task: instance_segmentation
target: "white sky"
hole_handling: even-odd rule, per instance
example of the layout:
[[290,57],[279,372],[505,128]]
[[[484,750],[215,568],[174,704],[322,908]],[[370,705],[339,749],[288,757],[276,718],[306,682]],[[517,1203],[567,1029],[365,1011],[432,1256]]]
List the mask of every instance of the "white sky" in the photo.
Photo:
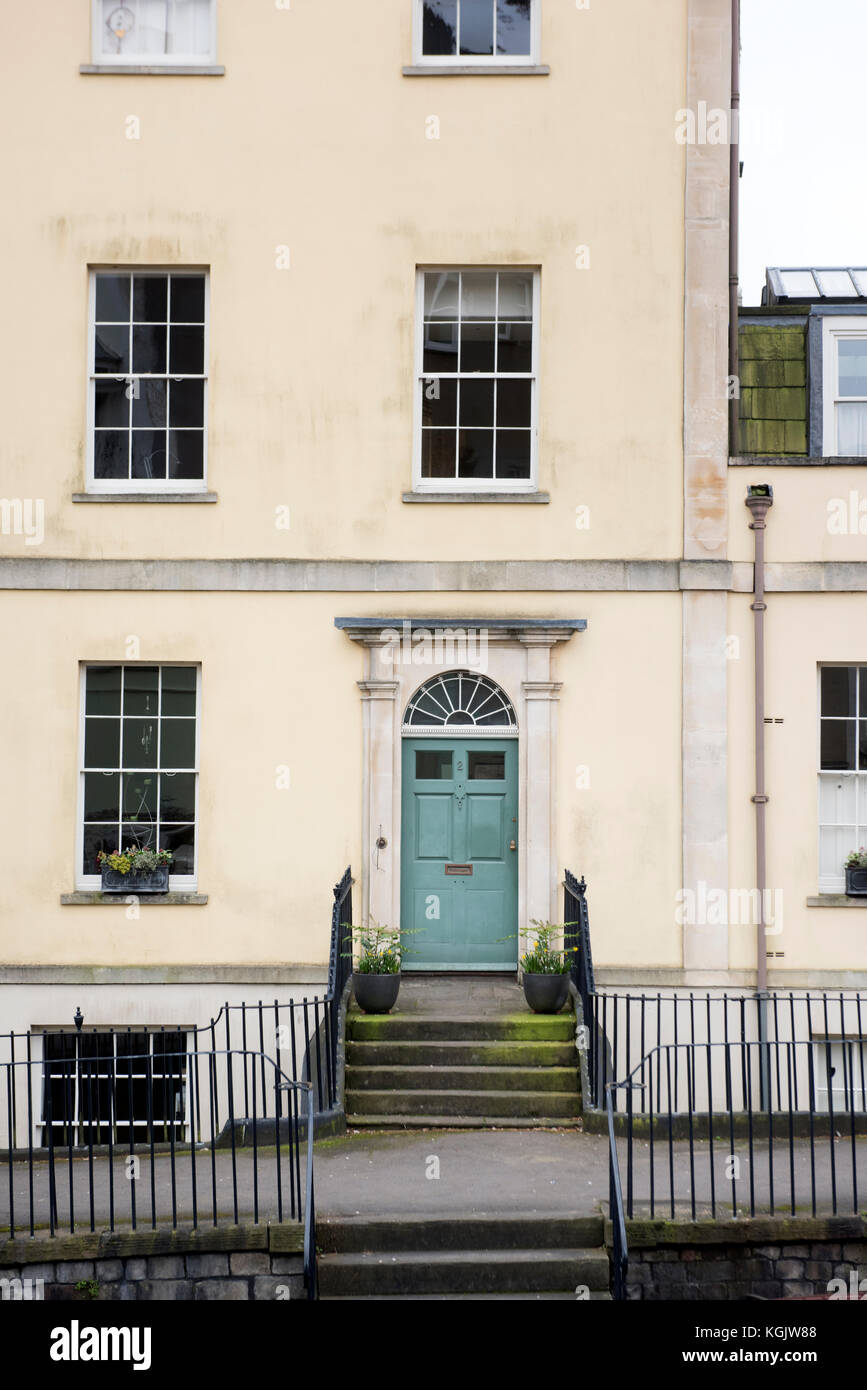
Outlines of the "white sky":
[[766,266],[867,266],[867,125],[864,118],[864,91],[867,86],[867,0],[742,0],[742,143],[740,275],[744,304],[759,304]]

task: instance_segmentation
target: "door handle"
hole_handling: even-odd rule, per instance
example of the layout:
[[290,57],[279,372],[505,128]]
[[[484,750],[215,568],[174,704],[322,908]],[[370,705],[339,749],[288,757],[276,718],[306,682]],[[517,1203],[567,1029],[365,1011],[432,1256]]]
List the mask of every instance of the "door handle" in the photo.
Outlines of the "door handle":
[[516,851],[517,846],[516,841],[512,839],[509,845],[509,849],[512,851]]

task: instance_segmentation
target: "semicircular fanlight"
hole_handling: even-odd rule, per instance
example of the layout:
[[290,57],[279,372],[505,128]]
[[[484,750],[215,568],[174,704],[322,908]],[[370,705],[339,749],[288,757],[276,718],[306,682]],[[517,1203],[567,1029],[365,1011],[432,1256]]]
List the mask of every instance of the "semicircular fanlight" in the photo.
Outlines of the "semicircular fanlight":
[[513,707],[502,689],[486,677],[470,671],[455,671],[439,675],[425,682],[415,693],[409,702],[404,717],[404,727],[452,728],[464,727],[504,728],[514,729],[517,723]]

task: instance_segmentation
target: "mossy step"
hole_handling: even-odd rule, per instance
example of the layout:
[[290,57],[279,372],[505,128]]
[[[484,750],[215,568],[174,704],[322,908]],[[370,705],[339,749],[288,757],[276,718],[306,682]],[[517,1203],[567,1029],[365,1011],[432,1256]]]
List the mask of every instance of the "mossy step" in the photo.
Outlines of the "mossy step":
[[435,1067],[429,1066],[353,1066],[346,1068],[346,1087],[349,1094],[357,1091],[420,1090],[431,1092],[453,1090],[537,1091],[578,1093],[578,1067],[519,1067],[497,1066],[480,1067],[464,1066]]
[[583,1119],[579,1116],[568,1117],[540,1116],[531,1117],[492,1115],[452,1116],[427,1114],[409,1115],[404,1114],[370,1115],[346,1113],[346,1122],[349,1129],[367,1130],[379,1132],[406,1131],[471,1130],[509,1130],[528,1129],[551,1130],[579,1130],[583,1128]]
[[498,1250],[386,1252],[321,1255],[317,1263],[321,1296],[444,1293],[487,1293],[529,1292],[583,1286],[590,1290],[607,1291],[609,1284],[609,1258],[603,1250],[584,1249],[538,1250]]
[[463,1213],[459,1217],[443,1212],[420,1216],[403,1214],[391,1216],[318,1216],[316,1226],[316,1246],[323,1254],[386,1251],[390,1252],[436,1250],[602,1248],[604,1241],[604,1219],[600,1216],[575,1215],[565,1212],[549,1215],[533,1212],[506,1211],[498,1213]]
[[348,1114],[387,1116],[391,1114],[437,1114],[443,1116],[475,1115],[536,1117],[577,1116],[581,1107],[577,1092],[536,1091],[446,1090],[346,1090],[346,1109]]
[[529,1041],[421,1041],[417,1040],[369,1042],[350,1039],[346,1048],[347,1064],[355,1066],[464,1066],[573,1067],[577,1064],[574,1037],[565,1042]]
[[472,1016],[461,1017],[394,1013],[386,1015],[365,1015],[353,1010],[347,1014],[347,1038],[353,1041],[493,1041],[564,1042],[575,1037],[575,1018],[571,1013],[556,1015],[537,1015],[525,1013],[484,1017]]

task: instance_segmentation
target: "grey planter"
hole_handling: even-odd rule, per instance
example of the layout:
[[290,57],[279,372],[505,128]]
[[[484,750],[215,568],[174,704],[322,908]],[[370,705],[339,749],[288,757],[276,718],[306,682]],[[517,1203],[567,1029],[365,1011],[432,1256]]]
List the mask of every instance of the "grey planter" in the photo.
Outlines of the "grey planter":
[[399,990],[401,977],[400,973],[381,975],[353,972],[353,988],[358,1006],[365,1014],[384,1014],[389,1012],[396,1002]]
[[845,867],[845,892],[847,896],[867,896],[867,868]]
[[523,987],[526,1001],[532,1011],[541,1014],[556,1014],[564,1007],[568,994],[569,974],[539,974],[524,972],[522,979]]
[[167,893],[169,889],[169,865],[162,865],[148,872],[122,874],[119,871],[103,867],[101,871],[101,891],[105,893],[124,893],[136,895],[151,893]]

